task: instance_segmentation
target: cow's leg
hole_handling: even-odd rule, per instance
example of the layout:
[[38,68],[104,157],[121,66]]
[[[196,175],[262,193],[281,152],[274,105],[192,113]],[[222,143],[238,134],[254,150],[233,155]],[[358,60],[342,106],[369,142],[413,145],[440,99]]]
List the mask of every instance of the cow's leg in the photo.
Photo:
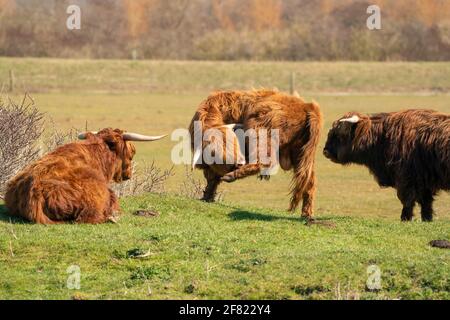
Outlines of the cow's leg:
[[108,189],[110,196],[110,201],[109,205],[110,206],[105,209],[105,214],[108,218],[108,221],[115,223],[117,223],[118,218],[121,212],[120,206],[116,194],[110,189]]
[[413,212],[415,204],[415,196],[414,192],[411,192],[411,190],[407,190],[399,189],[397,193],[398,197],[401,202],[403,206],[401,218],[402,221],[412,221],[413,217]]
[[315,178],[313,174],[310,181],[308,181],[304,189],[303,189],[301,185],[297,184],[295,180],[293,180],[293,188],[291,192],[292,195],[290,204],[289,211],[293,212],[297,209],[299,205],[301,200],[303,200],[302,211],[302,216],[304,217],[311,218],[313,214],[313,204],[315,192]]
[[[258,141],[259,148],[251,148],[248,155],[249,163],[241,165],[235,170],[227,174],[222,177],[222,181],[230,183],[250,176],[259,174],[264,169],[268,169],[272,167],[272,163],[266,163],[261,159],[260,154],[261,143],[263,143],[258,136]],[[265,142],[266,146],[267,157],[272,157],[271,148],[272,139],[267,139]],[[259,178],[269,180],[270,176],[266,174],[262,174]]]
[[419,200],[419,202],[421,206],[421,213],[422,221],[427,222],[431,222],[433,219],[433,201],[434,201],[432,192],[428,190],[424,190],[426,191],[423,191]]
[[215,172],[208,168],[207,168],[203,170],[204,175],[207,181],[207,185],[204,191],[204,192],[203,196],[201,200],[203,201],[210,202],[214,202],[219,184],[221,183],[221,178]]
[[101,211],[99,209],[91,208],[85,208],[78,216],[75,222],[79,224],[101,224],[110,221],[110,218]]
[[300,156],[297,154],[292,157],[294,170],[293,175],[291,186],[292,186],[291,193],[291,199],[290,204],[289,211],[293,212],[297,209],[299,205],[301,200],[303,200],[302,212],[302,216],[308,217],[312,216],[312,208],[313,200],[315,185],[315,177],[313,171],[311,174],[311,179],[308,181],[304,181],[304,174],[301,173],[302,169],[300,165],[298,160]]
[[79,204],[80,211],[77,216],[75,220],[76,223],[101,224],[110,221],[113,214],[113,210],[119,208],[116,196],[111,192],[109,188],[100,186],[97,186],[96,194],[87,194],[82,200],[81,198]]
[[230,183],[240,179],[242,179],[249,176],[258,174],[261,171],[262,167],[260,164],[247,164],[249,165],[244,165],[233,171],[227,174],[221,178],[223,182],[224,181]]
[[307,185],[305,190],[303,193],[302,215],[302,216],[308,219],[312,219],[313,217],[313,208],[314,200],[316,189],[316,178],[314,173],[313,173],[310,180]]

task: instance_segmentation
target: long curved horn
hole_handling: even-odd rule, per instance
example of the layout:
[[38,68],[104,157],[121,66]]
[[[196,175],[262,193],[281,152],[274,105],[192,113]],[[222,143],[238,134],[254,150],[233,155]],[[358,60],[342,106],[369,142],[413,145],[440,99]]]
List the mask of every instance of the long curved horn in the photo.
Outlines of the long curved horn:
[[341,118],[340,122],[347,122],[354,123],[358,123],[360,120],[359,116],[355,115],[350,118],[342,119]]
[[78,136],[78,139],[81,140],[85,140],[87,138],[87,134],[90,133],[94,135],[95,135],[99,132],[82,132],[84,133],[80,133]]
[[196,164],[197,164],[201,163],[198,161],[201,159],[203,150],[201,146],[198,146],[197,149],[196,149],[193,157],[192,168],[193,169],[195,168]]
[[131,133],[127,132],[128,133],[124,133],[122,136],[125,141],[135,141],[139,142],[139,141],[143,142],[148,141],[156,141],[164,138],[168,135],[156,136],[147,136],[135,133]]

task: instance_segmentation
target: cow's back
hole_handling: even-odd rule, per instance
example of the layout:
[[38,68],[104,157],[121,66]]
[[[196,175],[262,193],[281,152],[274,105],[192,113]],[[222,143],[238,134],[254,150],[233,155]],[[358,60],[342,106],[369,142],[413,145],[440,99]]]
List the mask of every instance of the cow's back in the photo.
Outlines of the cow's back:
[[450,189],[450,116],[448,115],[429,110],[409,110],[390,114],[385,121],[385,133],[388,141],[390,141],[387,152],[388,156],[388,162],[394,165],[398,164],[398,170],[400,175],[407,176],[414,181],[417,186],[433,186],[433,189]]

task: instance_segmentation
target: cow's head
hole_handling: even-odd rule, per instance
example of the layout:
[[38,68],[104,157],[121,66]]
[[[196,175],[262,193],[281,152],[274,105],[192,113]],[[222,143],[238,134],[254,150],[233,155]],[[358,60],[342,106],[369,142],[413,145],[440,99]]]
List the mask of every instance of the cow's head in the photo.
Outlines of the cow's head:
[[83,140],[96,139],[100,139],[105,143],[109,150],[115,154],[115,160],[112,178],[115,182],[122,182],[130,179],[132,175],[132,161],[136,151],[135,147],[132,141],[155,141],[163,138],[166,136],[146,136],[134,133],[125,132],[119,129],[106,128],[98,132],[88,132],[79,134],[79,139]]
[[334,122],[332,127],[329,132],[327,141],[324,150],[324,156],[334,162],[342,164],[347,164],[354,161],[355,152],[357,152],[369,140],[371,120],[367,115],[363,115],[355,112],[350,112],[340,119]]

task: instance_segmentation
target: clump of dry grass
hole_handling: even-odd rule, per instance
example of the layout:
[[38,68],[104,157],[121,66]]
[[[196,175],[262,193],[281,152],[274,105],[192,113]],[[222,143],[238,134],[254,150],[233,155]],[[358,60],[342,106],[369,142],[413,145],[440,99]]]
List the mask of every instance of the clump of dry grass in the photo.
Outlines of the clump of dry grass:
[[46,130],[48,134],[43,140],[42,143],[43,146],[40,153],[44,154],[50,152],[63,145],[74,141],[78,140],[78,134],[80,130],[73,128],[67,131],[63,131],[57,128],[55,124],[52,119],[50,119],[47,126]]
[[200,179],[196,179],[193,174],[193,171],[188,167],[190,166],[186,166],[185,169],[185,179],[182,184],[180,188],[180,194],[185,197],[193,199],[200,199],[203,195],[203,190],[205,189],[205,185]]
[[43,119],[44,115],[37,109],[32,98],[27,95],[25,95],[20,105],[8,98],[4,98],[0,96],[0,198],[3,198],[4,193],[7,181],[28,164],[38,158],[40,151],[37,143],[43,132]]
[[[203,193],[205,189],[206,185],[202,180],[194,177],[193,172],[189,166],[185,166],[185,178],[180,188],[180,194],[186,198],[195,199],[200,199],[203,197]],[[223,200],[224,196],[224,192],[218,192],[216,195],[215,201],[219,202]]]
[[154,161],[149,164],[145,162],[141,163],[140,165],[134,164],[132,177],[131,179],[120,184],[115,184],[111,186],[118,197],[136,196],[147,193],[165,193],[165,184],[168,178],[173,177],[173,167],[170,169],[164,170],[156,166]]

